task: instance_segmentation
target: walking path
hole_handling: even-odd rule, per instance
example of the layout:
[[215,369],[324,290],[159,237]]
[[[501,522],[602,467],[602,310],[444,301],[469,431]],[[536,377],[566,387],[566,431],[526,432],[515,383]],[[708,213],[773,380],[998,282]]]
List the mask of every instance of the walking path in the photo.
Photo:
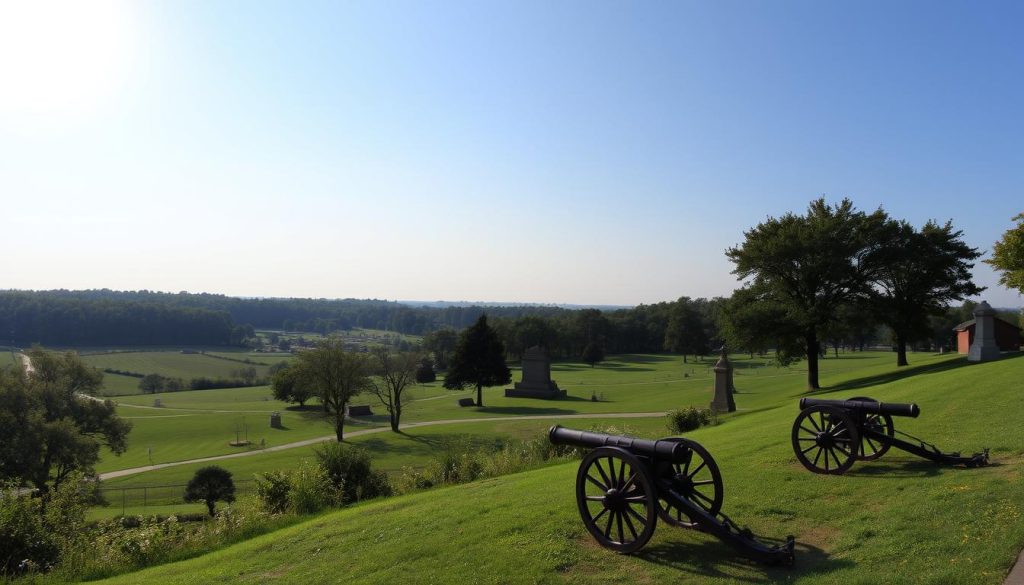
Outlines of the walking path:
[[[257,455],[263,453],[280,451],[317,444],[336,439],[335,435],[330,435],[284,444],[263,449],[151,465],[108,472],[99,475],[100,481],[176,466],[194,463],[201,463]],[[538,415],[460,419],[435,420],[403,424],[398,427],[402,430],[421,427],[449,424],[528,420],[607,418],[647,418],[664,416],[665,412],[648,412],[644,413],[607,413],[560,415]],[[385,426],[346,432],[345,437],[352,437],[391,431],[389,426]]]

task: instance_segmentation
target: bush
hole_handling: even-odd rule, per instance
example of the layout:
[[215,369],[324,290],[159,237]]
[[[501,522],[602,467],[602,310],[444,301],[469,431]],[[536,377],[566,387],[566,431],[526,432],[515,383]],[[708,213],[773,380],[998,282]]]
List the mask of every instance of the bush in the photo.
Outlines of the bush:
[[436,381],[436,375],[433,362],[429,359],[425,358],[419,364],[415,371],[415,381],[420,384],[430,383]]
[[364,450],[349,444],[332,442],[315,449],[318,464],[326,473],[334,487],[341,495],[340,504],[345,505],[361,500],[390,495],[392,490],[387,478],[386,474],[372,472],[370,455]]
[[235,500],[235,487],[230,472],[218,466],[207,466],[197,470],[187,485],[184,494],[184,502],[191,502],[202,501],[206,504],[210,516],[215,517],[215,505],[217,501],[223,501],[229,503]]
[[255,478],[255,490],[263,509],[267,512],[273,514],[281,514],[290,510],[290,493],[291,489],[290,476],[288,472],[278,470],[259,474]]
[[326,472],[322,467],[312,465],[305,463],[289,473],[289,507],[295,514],[310,514],[315,513],[333,504],[339,500],[339,491]]
[[668,427],[671,432],[679,434],[695,430],[704,425],[709,425],[712,421],[712,412],[708,409],[699,409],[692,406],[672,411],[668,413]]
[[56,535],[45,526],[41,512],[41,500],[20,492],[14,484],[0,485],[0,575],[9,575],[38,570],[47,570],[57,562],[60,551]]

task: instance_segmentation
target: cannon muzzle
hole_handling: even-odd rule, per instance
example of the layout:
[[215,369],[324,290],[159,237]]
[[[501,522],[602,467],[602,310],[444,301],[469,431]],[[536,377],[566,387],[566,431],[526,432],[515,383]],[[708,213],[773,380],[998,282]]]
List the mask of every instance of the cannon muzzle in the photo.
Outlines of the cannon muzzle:
[[563,444],[592,449],[604,446],[610,446],[623,448],[635,454],[658,460],[673,462],[684,461],[690,449],[688,445],[679,441],[663,440],[649,440],[567,428],[556,424],[549,429],[549,441],[554,444]]
[[801,410],[817,405],[834,407],[854,412],[914,418],[918,417],[920,413],[919,407],[913,403],[886,403],[869,400],[832,400],[806,397],[799,400],[799,406]]

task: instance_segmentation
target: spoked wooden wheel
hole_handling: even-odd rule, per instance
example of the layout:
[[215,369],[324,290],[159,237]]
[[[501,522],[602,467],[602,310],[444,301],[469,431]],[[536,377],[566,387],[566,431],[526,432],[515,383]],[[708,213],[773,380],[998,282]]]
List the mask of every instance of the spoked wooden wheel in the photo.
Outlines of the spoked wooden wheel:
[[[863,461],[869,461],[878,459],[890,449],[890,443],[880,441],[876,438],[869,437],[867,433],[862,433],[856,458]],[[894,436],[894,425],[891,415],[870,413],[864,415],[862,427],[890,437]],[[878,401],[867,397],[856,397],[848,400],[872,402]]]
[[621,553],[631,553],[643,547],[651,537],[656,527],[656,495],[648,468],[635,456],[626,450],[616,447],[600,447],[587,454],[582,461],[578,472],[576,486],[578,508],[585,526],[600,545]]
[[842,474],[851,467],[855,460],[860,438],[854,422],[843,410],[830,406],[816,405],[805,409],[797,416],[792,429],[792,443],[796,456],[803,466],[812,472],[824,474]]
[[[705,510],[710,515],[715,516],[721,508],[724,496],[724,486],[719,469],[711,454],[699,443],[684,438],[672,437],[661,440],[685,443],[689,448],[689,455],[684,462],[659,464],[658,478],[670,480],[674,492]],[[697,523],[693,521],[681,510],[669,504],[666,500],[658,498],[658,514],[662,521],[672,526],[687,528],[697,528]]]

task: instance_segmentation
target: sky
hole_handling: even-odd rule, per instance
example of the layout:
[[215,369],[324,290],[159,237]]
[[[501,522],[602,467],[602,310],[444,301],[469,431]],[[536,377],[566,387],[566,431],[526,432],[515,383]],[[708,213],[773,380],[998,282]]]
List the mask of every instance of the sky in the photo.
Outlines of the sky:
[[[951,220],[966,242],[986,254],[1024,209],[1024,4],[1017,2],[623,2],[619,1],[409,2],[108,1],[70,2],[0,2],[0,288],[192,291],[235,295],[636,305],[692,297],[726,296],[739,285],[723,252],[763,219],[804,211],[811,200],[850,198],[861,211],[881,209],[913,224]],[[979,261],[973,275],[993,306],[1024,306],[1021,295],[1000,286],[992,269]]]

